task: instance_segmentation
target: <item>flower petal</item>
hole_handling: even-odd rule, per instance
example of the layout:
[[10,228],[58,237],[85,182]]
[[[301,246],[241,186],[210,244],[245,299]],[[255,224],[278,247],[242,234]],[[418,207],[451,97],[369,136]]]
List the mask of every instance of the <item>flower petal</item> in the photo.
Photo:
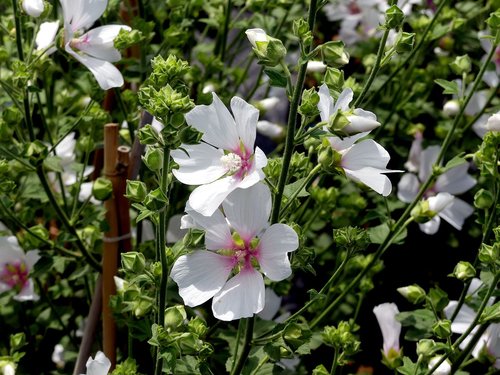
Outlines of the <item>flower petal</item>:
[[65,47],[66,51],[69,53],[89,69],[94,76],[102,90],[107,90],[114,87],[118,87],[122,86],[124,82],[121,74],[119,70],[113,65],[109,62],[97,59],[83,54],[81,55],[77,53],[70,48],[69,43],[67,43]]
[[232,258],[220,255],[209,251],[200,250],[196,250],[189,254],[180,256],[175,262],[171,271],[171,277],[178,285],[179,289],[179,293],[186,305],[192,307],[202,304],[219,292],[226,282],[233,267],[233,263]]
[[78,42],[74,42],[73,47],[93,57],[110,62],[118,62],[121,58],[121,54],[114,46],[114,40],[122,28],[123,29],[129,31],[132,29],[128,26],[122,25],[107,25],[94,28],[78,38]]
[[328,139],[333,149],[340,152],[341,151],[346,150],[353,146],[354,143],[358,140],[368,135],[370,133],[368,132],[364,132],[348,137],[346,137],[342,139],[338,137],[329,137]]
[[281,305],[282,298],[277,295],[271,288],[266,287],[265,292],[265,304],[263,309],[257,314],[261,319],[268,320],[272,320],[277,313]]
[[224,212],[230,224],[240,235],[245,241],[249,241],[268,226],[268,220],[271,209],[271,194],[269,188],[264,183],[258,183],[247,189],[237,189],[230,194],[223,203]]
[[247,155],[251,155],[253,153],[256,135],[256,129],[259,116],[259,110],[242,99],[238,97],[233,97],[231,100],[231,107],[234,117],[238,134],[246,149]]
[[330,117],[330,116],[334,114],[334,104],[333,99],[330,94],[327,84],[322,84],[319,89],[318,94],[320,99],[318,104],[318,108],[320,112],[321,121],[328,122]]
[[218,148],[235,152],[239,151],[239,139],[235,122],[228,110],[215,93],[212,93],[213,99],[212,104],[208,105],[199,105],[186,114],[185,118],[188,125],[192,126],[203,134],[202,140]]
[[439,216],[445,220],[457,230],[461,230],[464,222],[474,212],[474,208],[472,206],[460,199],[455,197],[455,199],[439,213]]
[[39,30],[36,35],[35,42],[36,46],[36,50],[42,50],[46,48],[54,42],[57,32],[59,28],[59,21],[52,22],[43,22],[40,26]]
[[419,225],[420,230],[426,234],[431,235],[436,234],[439,229],[440,223],[441,221],[439,216],[436,216],[432,218],[432,219],[425,223]]
[[397,193],[398,199],[406,203],[411,203],[417,195],[419,190],[420,184],[419,180],[418,180],[417,176],[411,173],[405,173],[401,178],[398,184],[398,191]]
[[467,172],[470,164],[466,162],[447,171],[443,174],[438,177],[435,187],[437,191],[442,192],[447,192],[451,194],[456,195],[461,194],[471,189],[475,185],[477,181],[471,176]]
[[422,151],[420,161],[420,168],[418,176],[420,181],[426,181],[430,175],[432,171],[432,166],[436,161],[441,148],[440,146],[431,146]]
[[[451,325],[451,329],[453,333],[463,334],[469,327],[475,318],[476,313],[473,309],[465,304],[461,306],[459,311]],[[449,320],[458,306],[458,301],[450,301],[444,310],[444,313]]]
[[345,88],[340,94],[334,106],[332,114],[338,111],[339,110],[344,111],[348,111],[349,109],[349,105],[353,98],[353,92],[351,88]]
[[35,293],[33,280],[29,279],[20,292],[20,293],[13,297],[15,301],[16,300],[21,302],[28,301],[37,301],[39,300],[39,296]]
[[88,29],[104,12],[107,6],[108,0],[61,0],[64,20],[66,29],[68,23],[70,25],[72,33],[78,30]]
[[217,209],[228,195],[237,188],[239,187],[239,182],[236,178],[229,176],[215,181],[211,183],[199,186],[192,192],[189,198],[189,205],[197,212],[205,216],[211,216]]
[[390,179],[382,173],[391,172],[387,170],[382,170],[371,167],[368,167],[359,169],[355,170],[351,170],[344,167],[345,174],[351,179],[357,182],[360,182],[366,185],[372,189],[376,192],[384,196],[388,196],[392,190],[392,185]]
[[221,157],[224,155],[223,150],[215,148],[205,143],[201,143],[196,145],[183,145],[181,146],[186,152],[181,149],[171,151],[171,155],[175,162],[179,165],[179,169],[174,169],[172,172],[177,179],[184,184],[191,185],[203,185],[215,181],[227,173],[221,161]]
[[231,248],[233,244],[233,240],[231,236],[231,232],[228,224],[224,216],[220,210],[216,210],[211,216],[205,216],[193,210],[189,207],[185,207],[188,214],[194,222],[194,227],[205,231],[205,245],[208,250],[217,250]]
[[349,134],[363,132],[368,132],[380,126],[380,124],[373,113],[359,109],[355,109],[352,115],[347,116],[347,119],[351,122],[341,130]]
[[256,257],[263,273],[270,279],[274,281],[280,281],[290,276],[291,272],[290,262],[288,256],[288,252],[295,251],[298,247],[299,243],[297,233],[290,227],[284,224],[274,224],[268,228],[260,238],[259,251]]
[[256,313],[260,312],[264,308],[265,300],[265,287],[262,275],[251,267],[247,267],[228,281],[220,291],[213,297],[212,310],[215,317],[220,320],[229,321],[242,318],[251,317]]
[[39,254],[39,250],[31,250],[26,253],[26,255],[25,262],[28,269],[28,270],[32,270],[34,266],[38,261],[41,257]]
[[429,209],[437,213],[441,213],[441,211],[442,211],[452,203],[455,198],[454,196],[448,193],[444,192],[443,193],[439,193],[435,196],[433,196],[427,199],[429,205]]
[[396,316],[399,312],[396,304],[392,303],[384,303],[374,307],[373,312],[375,315],[379,324],[382,333],[383,339],[383,349],[385,354],[388,354],[389,350],[391,349],[399,351],[399,338],[401,331],[401,323],[396,320]]
[[104,353],[100,351],[98,351],[95,356],[95,359],[89,358],[86,364],[87,370],[87,375],[107,375],[110,368],[111,364],[110,360],[106,357]]

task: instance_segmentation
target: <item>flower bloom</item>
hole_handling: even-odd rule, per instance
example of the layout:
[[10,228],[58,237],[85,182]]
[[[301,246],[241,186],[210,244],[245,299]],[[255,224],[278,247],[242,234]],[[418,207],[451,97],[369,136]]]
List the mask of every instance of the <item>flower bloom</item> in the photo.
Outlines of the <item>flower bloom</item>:
[[94,76],[101,88],[105,90],[115,87],[119,87],[123,85],[123,78],[119,70],[111,63],[121,60],[121,54],[114,46],[114,40],[122,28],[129,31],[130,27],[123,25],[110,25],[97,27],[85,33],[82,33],[91,26],[103,13],[107,6],[107,0],[61,0],[64,21],[65,39],[65,50],[77,60],[88,68]]
[[43,13],[44,9],[44,4],[43,0],[23,0],[22,3],[22,7],[25,12],[30,16],[34,17],[38,17]]
[[[439,214],[430,221],[420,225],[420,229],[427,234],[433,234],[438,231],[440,224],[440,217],[444,219],[456,229],[461,230],[465,219],[471,215],[474,211],[473,207],[459,198],[455,197],[455,195],[464,193],[470,189],[476,184],[476,180],[467,173],[469,163],[464,163],[450,169],[438,177],[434,185],[429,188],[424,194],[424,198],[428,200],[430,209]],[[416,196],[420,188],[420,185],[428,179],[432,171],[432,167],[438,157],[440,150],[440,146],[431,146],[422,151],[421,145],[422,141],[421,136],[417,136],[412,147],[413,155],[410,151],[410,158],[406,165],[408,169],[415,173],[407,173],[402,176],[398,184],[398,198],[405,203],[411,203]]]
[[189,198],[189,204],[192,209],[206,216],[212,215],[231,192],[238,188],[245,189],[254,185],[265,178],[261,168],[266,167],[267,161],[266,155],[257,147],[254,152],[257,124],[259,113],[257,109],[240,98],[234,96],[230,103],[234,118],[214,92],[212,105],[199,105],[185,115],[188,124],[203,133],[202,143],[195,145],[182,145],[182,149],[172,151],[171,155],[175,162],[179,165],[179,169],[173,171],[174,176],[181,182],[188,185],[200,185],[191,194]]
[[263,29],[259,28],[256,28],[252,29],[247,29],[245,32],[249,41],[254,48],[259,49],[258,43],[266,43],[270,40],[269,39],[266,32]]
[[45,54],[49,55],[57,51],[55,46],[49,47],[54,43],[57,32],[59,28],[59,21],[54,21],[52,22],[43,22],[40,26],[38,33],[36,35],[35,42],[37,51],[41,51],[47,49]]
[[485,134],[490,131],[500,131],[500,111],[492,115],[482,114],[477,121],[473,125],[473,130],[480,138],[484,138]]
[[86,375],[107,375],[109,370],[112,364],[102,351],[98,351],[95,356],[95,360],[90,356],[86,364],[87,371]]
[[393,352],[397,353],[400,351],[399,338],[401,331],[401,323],[395,319],[399,311],[395,303],[384,303],[374,307],[373,311],[375,315],[381,330],[383,338],[383,350],[384,354],[388,359],[395,356],[390,354]]
[[340,114],[345,115],[349,123],[339,130],[348,134],[353,134],[363,132],[368,132],[374,129],[380,125],[374,113],[357,108],[353,110],[350,110],[349,105],[353,98],[353,91],[349,88],[345,88],[340,95],[336,103],[332,97],[326,84],[320,85],[319,92],[318,92],[320,99],[318,106],[320,113],[321,120],[328,123],[331,117]]
[[[481,336],[471,353],[475,359],[485,354],[491,359],[495,368],[500,369],[500,323],[491,323],[486,330]],[[451,326],[452,333],[462,334],[466,332],[476,317],[476,312],[470,307],[465,304],[463,304],[457,314]],[[473,297],[477,297],[479,290],[485,286],[479,278],[474,278],[471,282],[467,294]],[[451,300],[444,310],[445,315],[449,319],[454,313],[458,305],[458,301]],[[476,326],[463,342],[459,346],[462,350],[466,348],[470,341],[478,330],[478,326]],[[487,304],[491,306],[494,302],[494,299],[492,296]]]
[[257,269],[257,264],[261,272],[273,281],[280,281],[292,275],[288,253],[298,248],[298,236],[292,228],[283,224],[274,224],[270,226],[268,220],[271,208],[271,194],[268,187],[262,183],[245,190],[237,190],[231,193],[223,203],[224,216],[220,210],[215,211],[211,217],[206,217],[187,207],[188,216],[184,221],[195,227],[205,231],[205,246],[207,250],[196,250],[189,254],[180,256],[173,265],[171,277],[179,285],[179,293],[186,305],[192,307],[200,305],[213,297],[212,310],[216,318],[227,321],[251,316],[263,310],[265,303],[265,289],[263,277]]
[[[446,360],[442,362],[432,374],[435,375],[449,375],[451,372],[451,366],[448,360]],[[432,369],[441,358],[441,356],[437,356],[432,358],[429,362],[428,367],[429,370]]]
[[12,363],[9,362],[7,363],[1,367],[2,373],[4,375],[15,375],[15,365]]
[[0,249],[2,249],[0,256],[0,293],[10,290],[15,290],[18,294],[13,298],[19,301],[38,300],[39,296],[35,294],[33,281],[29,278],[29,274],[34,265],[40,258],[37,250],[31,250],[26,253],[21,249],[15,236],[10,236],[6,237],[0,237]]

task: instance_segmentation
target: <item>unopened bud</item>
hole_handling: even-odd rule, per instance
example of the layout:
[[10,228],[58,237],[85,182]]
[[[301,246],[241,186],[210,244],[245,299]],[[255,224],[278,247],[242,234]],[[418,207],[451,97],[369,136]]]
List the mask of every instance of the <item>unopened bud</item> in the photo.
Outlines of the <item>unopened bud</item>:
[[386,10],[386,14],[385,27],[389,29],[394,29],[399,27],[402,23],[404,19],[404,14],[400,8],[396,5],[393,5]]
[[460,261],[455,267],[452,276],[460,280],[465,281],[470,279],[476,276],[476,271],[472,264],[468,262],[464,261]]
[[421,303],[425,300],[426,294],[425,290],[418,285],[416,284],[398,288],[397,291],[410,302],[413,304],[417,304]]
[[453,99],[455,100],[450,100],[445,103],[443,107],[443,112],[446,116],[450,117],[454,117],[458,114],[460,109],[460,105],[458,101],[458,100]]
[[341,67],[349,63],[349,54],[345,50],[345,44],[341,41],[329,41],[321,46],[321,51],[323,62],[328,66],[336,68]]
[[395,47],[397,53],[401,53],[410,52],[413,48],[415,41],[415,33],[402,32],[397,41]]
[[449,64],[450,67],[455,74],[460,75],[464,74],[465,73],[469,73],[471,70],[471,61],[468,55],[466,54],[467,55],[457,56],[453,62]]
[[442,319],[444,320],[439,320],[433,325],[432,329],[436,336],[442,339],[448,338],[451,334],[451,321],[447,319]]
[[126,271],[137,273],[137,274],[142,273],[145,267],[145,258],[143,254],[138,252],[127,252],[121,254],[121,262],[122,268]]
[[136,180],[127,180],[126,191],[125,197],[132,201],[137,202],[142,202],[145,198],[147,194],[147,188],[144,182]]
[[422,339],[417,343],[417,347],[416,352],[418,356],[422,355],[424,357],[428,357],[433,354],[436,348],[436,344],[434,340],[430,339]]
[[94,182],[92,188],[92,194],[96,200],[104,201],[110,198],[113,192],[113,189],[112,182],[108,179],[104,177],[98,177]]

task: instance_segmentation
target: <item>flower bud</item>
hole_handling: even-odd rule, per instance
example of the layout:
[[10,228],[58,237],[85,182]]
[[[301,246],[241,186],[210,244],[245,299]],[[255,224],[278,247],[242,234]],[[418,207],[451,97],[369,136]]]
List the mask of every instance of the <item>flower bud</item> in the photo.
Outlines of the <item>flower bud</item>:
[[469,73],[471,70],[471,61],[467,54],[461,56],[457,56],[453,62],[449,64],[450,67],[455,74],[460,75],[464,74],[465,73]]
[[253,47],[263,52],[264,52],[267,47],[268,37],[266,33],[263,29],[257,28],[253,28],[255,29],[249,29],[245,31],[245,35],[246,34],[248,39]]
[[92,188],[92,194],[96,200],[104,201],[110,198],[113,192],[113,188],[111,180],[108,179],[104,177],[98,177],[94,182]]
[[141,144],[146,145],[152,145],[158,143],[161,139],[156,131],[156,130],[149,124],[138,130],[138,138]]
[[393,5],[387,9],[385,13],[385,27],[389,29],[394,29],[399,27],[403,22],[404,18],[404,14],[400,8],[396,5]]
[[158,211],[164,208],[168,203],[168,199],[160,188],[157,188],[149,193],[146,197],[144,201],[144,205],[150,210],[154,211]]
[[329,41],[321,46],[321,51],[323,62],[327,65],[331,67],[338,68],[343,66],[349,63],[349,54],[345,50],[345,44],[341,41]]
[[172,306],[167,308],[165,311],[165,326],[168,327],[175,329],[181,326],[187,318],[187,315],[183,305],[177,305],[176,306]]
[[196,316],[190,320],[188,324],[188,330],[193,333],[199,336],[203,336],[207,333],[208,329],[208,328],[205,321],[198,316]]
[[453,99],[446,102],[443,107],[443,113],[448,117],[453,117],[457,115],[460,109],[460,105],[458,101],[458,100]]
[[476,271],[472,264],[468,262],[464,261],[461,261],[457,263],[451,276],[452,276],[460,280],[465,281],[470,279],[476,276]]
[[273,38],[267,35],[265,31],[261,29],[249,29],[245,32],[253,48],[253,49],[261,63],[262,63],[266,66],[273,67],[279,64],[283,59],[286,54],[286,49],[283,44],[279,39]]
[[179,132],[179,137],[180,141],[184,144],[192,145],[195,144],[199,144],[203,135],[203,133],[199,132],[199,131],[192,127],[189,126],[184,128]]
[[437,337],[443,339],[448,338],[451,334],[451,321],[447,319],[442,319],[444,320],[439,320],[435,323],[434,324],[432,328],[433,332],[435,333]]
[[324,79],[324,83],[326,83],[329,88],[339,93],[342,91],[344,84],[344,72],[336,68],[328,67],[326,71]]
[[327,68],[327,66],[321,61],[314,61],[310,60],[312,61],[308,61],[306,71],[309,73],[315,73],[313,72],[320,73],[324,73]]
[[143,254],[138,252],[134,252],[130,252],[122,253],[121,256],[121,263],[122,267],[125,271],[132,272],[138,274],[143,273],[145,266],[145,258]]
[[298,110],[300,114],[306,117],[313,117],[319,114],[318,105],[320,98],[314,87],[303,91],[301,103]]
[[0,368],[2,371],[3,375],[15,375],[15,364],[11,362],[1,361],[0,362]]
[[294,20],[292,28],[293,32],[293,34],[301,40],[304,47],[308,47],[312,44],[313,40],[312,34],[310,30],[308,22],[304,19],[302,18],[298,18],[300,19]]
[[402,32],[397,41],[395,47],[397,53],[401,53],[410,52],[413,48],[415,40],[415,33]]
[[22,3],[22,7],[23,9],[29,16],[34,17],[39,17],[43,12],[45,8],[45,5],[43,0],[23,0]]
[[492,265],[493,264],[499,259],[499,248],[496,244],[492,245],[488,245],[483,243],[480,248],[478,256],[479,260],[483,263]]
[[145,183],[141,181],[135,180],[127,180],[126,191],[125,197],[130,200],[134,202],[142,202],[145,198],[147,194],[147,188]]
[[351,122],[346,115],[345,115],[339,111],[334,114],[335,115],[330,116],[329,121],[327,127],[330,132],[334,133],[338,131],[343,131],[350,134],[352,133],[356,133],[357,127],[353,126],[352,132],[348,131],[344,129],[347,125],[351,124]]
[[155,147],[148,146],[146,150],[146,154],[142,157],[142,159],[145,165],[152,171],[158,171],[162,168],[163,162],[163,150],[160,149]]
[[415,284],[404,287],[401,287],[396,290],[411,303],[413,304],[417,304],[421,303],[425,300],[426,294],[423,288],[416,284]]
[[434,340],[430,339],[422,339],[417,343],[417,347],[416,352],[418,356],[428,357],[433,354],[436,349],[436,343]]
[[489,117],[487,121],[486,128],[490,131],[500,131],[500,112],[498,112]]
[[491,13],[489,18],[487,19],[487,23],[489,27],[492,32],[496,32],[499,28],[500,30],[500,9],[498,9],[493,13]]

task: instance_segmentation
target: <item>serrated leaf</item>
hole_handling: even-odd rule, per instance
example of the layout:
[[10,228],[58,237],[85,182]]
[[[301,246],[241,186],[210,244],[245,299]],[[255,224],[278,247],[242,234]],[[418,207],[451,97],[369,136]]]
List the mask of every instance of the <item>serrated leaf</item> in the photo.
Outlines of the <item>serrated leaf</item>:
[[459,87],[457,83],[452,81],[448,81],[443,79],[436,79],[434,82],[440,86],[444,89],[443,93],[446,94],[458,95],[459,93]]
[[278,87],[286,87],[287,85],[287,79],[286,75],[282,72],[277,70],[269,69],[265,69],[264,72],[269,78],[270,79],[269,83],[271,86]]
[[43,162],[44,168],[49,171],[58,172],[63,173],[63,169],[61,163],[61,158],[56,156],[48,156]]
[[[290,184],[286,185],[284,189],[283,194],[285,197],[289,198],[296,193],[296,192],[303,184],[306,179],[306,177],[304,177]],[[309,194],[306,190],[304,186],[298,193],[296,197],[304,197],[309,196]]]

